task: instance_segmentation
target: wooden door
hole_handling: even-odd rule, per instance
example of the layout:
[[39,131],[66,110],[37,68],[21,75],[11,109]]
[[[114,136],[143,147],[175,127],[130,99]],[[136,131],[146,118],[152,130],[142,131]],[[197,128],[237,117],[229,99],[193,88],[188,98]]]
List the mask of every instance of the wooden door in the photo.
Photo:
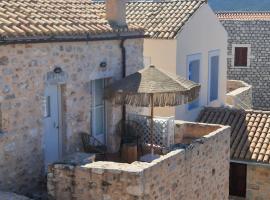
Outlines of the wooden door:
[[230,166],[230,178],[229,176],[230,183],[229,187],[230,195],[234,196],[245,197],[246,195],[246,185],[247,169],[247,165],[243,164],[235,163],[231,163]]

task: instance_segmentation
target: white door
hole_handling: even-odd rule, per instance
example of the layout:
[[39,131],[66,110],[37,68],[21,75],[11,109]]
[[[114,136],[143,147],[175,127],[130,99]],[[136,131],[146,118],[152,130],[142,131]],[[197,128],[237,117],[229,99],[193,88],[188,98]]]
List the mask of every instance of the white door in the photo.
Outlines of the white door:
[[60,126],[60,117],[59,117],[61,97],[60,92],[60,87],[56,85],[48,85],[45,90],[45,94],[46,102],[44,121],[45,129],[45,135],[44,139],[45,145],[45,168],[47,168],[48,164],[50,164],[60,159],[61,157],[61,143],[60,130],[59,132]]
[[105,79],[98,79],[93,81],[92,82],[92,100],[93,98],[92,105],[92,135],[102,143],[105,144],[105,140],[106,136],[105,137],[106,129],[106,124],[105,109],[104,92],[105,83]]

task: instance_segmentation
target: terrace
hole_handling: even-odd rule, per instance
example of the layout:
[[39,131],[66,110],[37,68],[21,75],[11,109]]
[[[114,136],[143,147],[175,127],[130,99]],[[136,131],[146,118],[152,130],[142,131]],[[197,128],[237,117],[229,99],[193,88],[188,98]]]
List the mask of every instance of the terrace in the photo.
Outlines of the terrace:
[[[77,159],[65,160],[65,162],[60,163],[49,166],[48,177],[48,192],[50,197],[54,199],[63,199],[68,200],[73,198],[80,199],[104,199],[117,200],[121,197],[126,200],[133,199],[165,199],[169,193],[171,199],[179,199],[180,196],[184,199],[224,199],[228,198],[229,154],[230,128],[219,125],[214,125],[181,121],[174,121],[174,126],[173,143],[170,144],[170,148],[167,152],[155,150],[155,154],[162,152],[159,157],[150,162],[135,161],[131,163],[104,161],[95,161],[93,154],[81,156]],[[210,190],[217,192],[209,193]],[[160,146],[160,144],[155,144],[155,146]]]
[[227,87],[226,102],[227,104],[232,106],[233,107],[243,109],[252,109],[252,86],[248,84],[243,81],[237,80],[228,80],[227,83]]

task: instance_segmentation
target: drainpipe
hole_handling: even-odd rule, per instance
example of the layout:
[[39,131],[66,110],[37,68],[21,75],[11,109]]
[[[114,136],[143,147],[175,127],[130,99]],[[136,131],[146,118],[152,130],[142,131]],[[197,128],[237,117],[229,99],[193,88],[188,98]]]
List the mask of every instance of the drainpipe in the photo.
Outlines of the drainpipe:
[[[124,44],[126,39],[121,39],[120,46],[122,58],[122,78],[125,78],[126,76],[126,50]],[[122,108],[122,114],[123,128],[125,128],[124,123],[125,125],[126,117],[126,105],[123,105]]]

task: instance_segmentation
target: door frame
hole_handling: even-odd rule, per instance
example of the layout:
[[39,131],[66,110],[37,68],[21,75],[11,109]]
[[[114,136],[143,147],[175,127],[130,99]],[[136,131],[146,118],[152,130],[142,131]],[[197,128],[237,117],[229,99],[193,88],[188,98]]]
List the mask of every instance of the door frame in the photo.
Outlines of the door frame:
[[[186,60],[186,77],[188,81],[189,79],[189,66],[192,61],[199,60],[200,65],[199,66],[199,84],[200,84],[202,79],[201,75],[202,61],[202,53],[193,53],[195,54],[191,54],[187,55]],[[201,104],[201,91],[198,97],[198,107],[190,109],[189,106],[190,103],[187,103],[185,107],[186,107],[186,112],[188,112],[196,110],[199,108],[200,108]]]
[[[208,52],[208,87],[207,102],[208,104],[219,100],[220,90],[219,92],[220,82],[220,50],[213,50]],[[211,85],[211,58],[215,56],[218,56],[219,57],[218,68],[218,98],[214,100],[211,101],[210,99]]]
[[[62,91],[63,91],[62,86],[64,84],[46,84],[45,87],[44,93],[45,99],[45,103],[44,120],[46,120],[48,113],[48,109],[51,109],[48,101],[47,98],[46,90],[48,86],[53,87],[58,87],[56,88],[57,94],[57,98],[58,116],[57,118],[58,122],[58,159],[61,159],[63,156],[63,112],[63,103],[62,98],[63,100]],[[45,135],[46,136],[48,129],[45,127],[44,127],[44,131]],[[46,159],[45,160],[45,171],[47,170],[47,166]],[[47,141],[45,139],[44,148],[46,148],[46,143]],[[46,126],[46,123],[43,125]]]
[[[95,79],[91,81],[91,97],[93,100],[91,104],[91,133],[95,138],[96,136],[94,132],[95,128],[95,122],[94,124],[95,116],[95,115],[93,111],[95,107],[94,108],[95,102],[95,81],[98,80],[102,79],[103,81],[103,88],[105,89],[107,81],[107,79],[105,78],[101,78],[99,79]],[[104,111],[103,115],[104,129],[104,141],[100,141],[99,138],[97,138],[99,141],[106,145],[107,143],[107,111],[106,107],[107,107],[105,99],[103,99],[103,107]]]

